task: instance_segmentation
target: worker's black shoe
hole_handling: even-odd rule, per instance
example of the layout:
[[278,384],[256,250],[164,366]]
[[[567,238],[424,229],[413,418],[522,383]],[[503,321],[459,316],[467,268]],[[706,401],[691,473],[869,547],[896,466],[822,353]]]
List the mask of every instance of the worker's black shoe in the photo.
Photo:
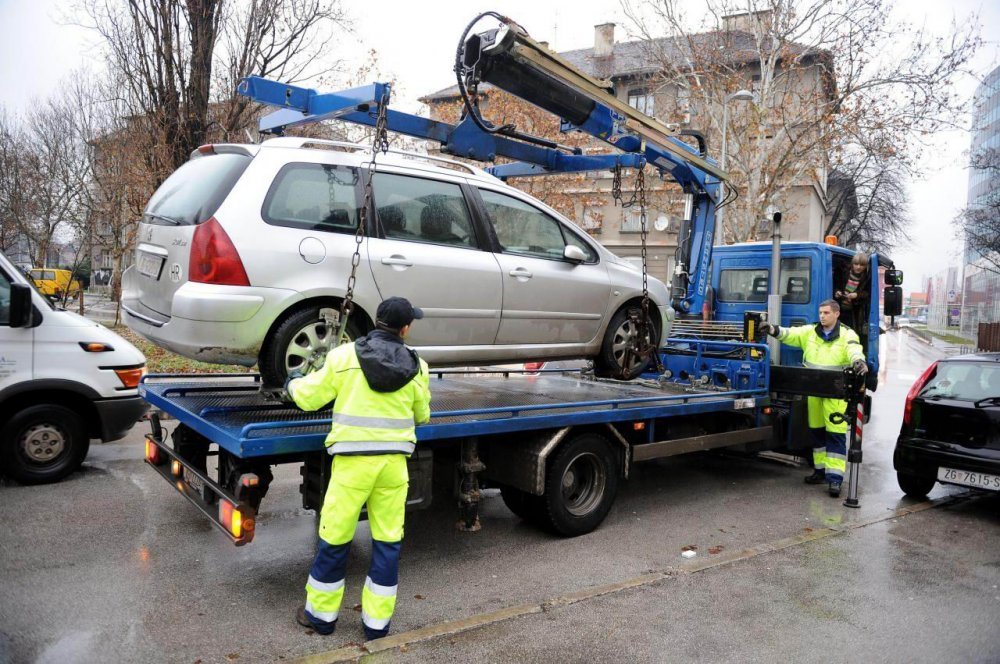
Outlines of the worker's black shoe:
[[309,628],[322,635],[329,635],[333,633],[336,626],[336,622],[329,625],[315,624],[306,613],[305,606],[303,605],[298,608],[296,615],[296,622],[302,626]]
[[818,484],[827,483],[826,475],[824,470],[815,470],[812,475],[808,476],[804,478],[805,483],[813,485]]
[[828,486],[829,495],[832,497],[840,497],[841,493],[842,486],[842,482],[838,481],[836,482],[830,482]]

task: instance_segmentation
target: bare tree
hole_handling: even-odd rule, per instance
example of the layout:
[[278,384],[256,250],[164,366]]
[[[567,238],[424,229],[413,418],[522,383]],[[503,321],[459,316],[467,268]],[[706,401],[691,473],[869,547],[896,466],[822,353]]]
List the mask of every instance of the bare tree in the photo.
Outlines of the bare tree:
[[828,221],[823,235],[835,235],[842,245],[885,253],[911,239],[906,230],[910,220],[906,187],[906,174],[900,164],[894,160],[881,160],[869,155],[852,155],[832,170],[828,179],[827,190]]
[[974,25],[954,27],[943,38],[906,25],[891,24],[888,0],[708,0],[708,16],[698,32],[689,28],[681,0],[646,0],[634,5],[625,0],[625,10],[646,45],[646,56],[657,64],[649,75],[653,85],[674,90],[687,103],[695,125],[721,137],[725,96],[742,89],[752,89],[755,103],[730,105],[728,168],[741,197],[727,211],[723,238],[730,242],[757,239],[768,206],[781,204],[794,184],[812,184],[823,192],[827,171],[839,161],[882,163],[896,162],[895,170],[915,166],[922,136],[954,120],[961,105],[953,93],[955,81],[980,42]]
[[247,4],[227,0],[79,0],[105,42],[112,77],[121,83],[120,97],[129,115],[150,124],[157,147],[153,153],[150,165],[159,182],[185,162],[193,149],[215,136],[227,138],[235,132],[241,133],[253,119],[247,100],[236,96],[236,82],[250,74],[279,77],[290,82],[313,73],[317,58],[329,44],[335,26],[344,23],[339,0],[251,0]]
[[965,236],[967,246],[971,249],[979,259],[978,264],[985,269],[1000,274],[1000,189],[996,185],[1000,180],[1000,148],[985,148],[971,155],[970,166],[974,173],[978,171],[985,177],[986,181],[993,184],[984,195],[970,205],[958,215],[956,221]]

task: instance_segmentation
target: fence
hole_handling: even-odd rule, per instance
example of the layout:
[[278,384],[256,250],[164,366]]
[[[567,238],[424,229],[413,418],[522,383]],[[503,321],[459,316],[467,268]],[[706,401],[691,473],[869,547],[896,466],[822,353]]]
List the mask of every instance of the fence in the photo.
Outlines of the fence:
[[981,351],[994,352],[1000,352],[1000,322],[978,324],[978,349]]

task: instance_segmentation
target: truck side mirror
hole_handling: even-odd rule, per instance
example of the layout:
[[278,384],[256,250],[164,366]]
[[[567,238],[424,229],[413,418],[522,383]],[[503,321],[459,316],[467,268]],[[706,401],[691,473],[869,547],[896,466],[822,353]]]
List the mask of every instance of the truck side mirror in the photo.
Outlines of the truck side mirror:
[[900,286],[903,284],[903,271],[895,269],[889,269],[885,271],[885,285]]
[[33,309],[32,305],[31,288],[25,284],[13,283],[10,286],[10,319],[9,324],[11,328],[24,327],[30,327],[32,323],[32,317]]
[[903,306],[903,296],[901,287],[894,285],[888,285],[884,288],[883,297],[884,314],[887,316],[898,316],[902,314]]

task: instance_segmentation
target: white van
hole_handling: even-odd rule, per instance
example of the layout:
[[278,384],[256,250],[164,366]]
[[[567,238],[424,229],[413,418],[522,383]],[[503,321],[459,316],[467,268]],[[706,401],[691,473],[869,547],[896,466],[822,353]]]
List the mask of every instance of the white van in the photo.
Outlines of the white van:
[[0,252],[0,472],[23,484],[39,484],[59,481],[78,468],[88,453],[90,440],[94,438],[107,442],[122,438],[146,411],[148,405],[138,397],[137,386],[146,371],[144,355],[130,343],[106,328],[76,314],[53,307],[6,257]]

